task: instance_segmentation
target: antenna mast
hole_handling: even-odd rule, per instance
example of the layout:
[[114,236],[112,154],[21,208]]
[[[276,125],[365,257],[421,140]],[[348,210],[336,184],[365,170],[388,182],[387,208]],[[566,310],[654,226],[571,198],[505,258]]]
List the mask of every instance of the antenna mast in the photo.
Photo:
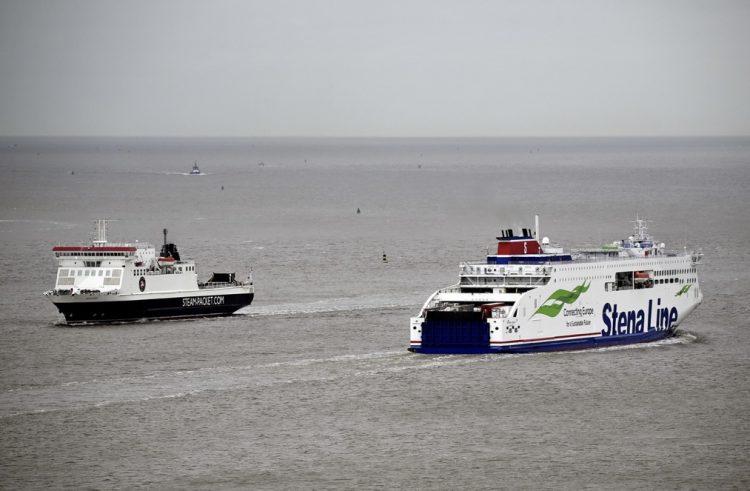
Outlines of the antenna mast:
[[93,242],[94,246],[99,246],[99,247],[103,246],[107,243],[106,234],[106,229],[107,219],[98,219],[96,222],[97,229],[96,232],[96,237]]

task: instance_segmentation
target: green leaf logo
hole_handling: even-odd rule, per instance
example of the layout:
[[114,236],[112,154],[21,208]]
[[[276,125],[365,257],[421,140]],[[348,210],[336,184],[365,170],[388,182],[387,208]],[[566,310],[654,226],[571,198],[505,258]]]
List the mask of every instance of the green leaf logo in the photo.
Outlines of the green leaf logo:
[[692,285],[690,284],[686,284],[688,285],[685,285],[679,290],[675,296],[678,297],[682,295],[682,294],[686,294]]
[[533,315],[541,314],[550,317],[556,317],[560,312],[564,304],[572,304],[578,299],[581,294],[587,292],[592,281],[587,282],[585,281],[574,288],[572,292],[564,289],[559,289],[554,292],[549,297],[537,310]]

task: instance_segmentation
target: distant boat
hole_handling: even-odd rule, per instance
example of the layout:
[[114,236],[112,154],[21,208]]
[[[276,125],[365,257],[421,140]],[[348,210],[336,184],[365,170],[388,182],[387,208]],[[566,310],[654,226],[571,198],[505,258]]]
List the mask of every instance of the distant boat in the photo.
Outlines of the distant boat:
[[195,161],[192,170],[190,171],[190,175],[201,175],[202,173],[199,168],[197,164],[197,161]]

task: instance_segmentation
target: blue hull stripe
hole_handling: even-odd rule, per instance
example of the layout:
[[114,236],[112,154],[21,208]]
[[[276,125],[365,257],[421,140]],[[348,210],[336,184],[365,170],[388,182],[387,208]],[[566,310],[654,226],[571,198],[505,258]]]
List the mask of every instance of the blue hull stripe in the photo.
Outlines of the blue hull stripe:
[[526,353],[597,348],[618,345],[634,344],[654,341],[672,336],[675,330],[662,330],[636,334],[612,336],[601,336],[577,339],[557,340],[545,342],[526,343],[513,345],[477,346],[423,346],[414,344],[410,346],[409,351],[428,354],[473,354],[496,353]]

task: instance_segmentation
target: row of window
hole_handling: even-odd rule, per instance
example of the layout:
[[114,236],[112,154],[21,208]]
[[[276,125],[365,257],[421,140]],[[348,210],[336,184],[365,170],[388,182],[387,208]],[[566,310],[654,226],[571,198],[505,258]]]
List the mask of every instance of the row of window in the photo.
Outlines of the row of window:
[[[567,272],[572,271],[579,271],[601,269],[607,269],[611,268],[611,264],[603,265],[595,264],[591,265],[572,267],[562,267],[554,268],[553,271]],[[684,269],[678,269],[664,270],[657,272],[657,274],[666,275],[670,275],[694,273],[698,270],[694,267]],[[636,267],[641,266],[645,268],[653,268],[655,264],[647,264],[636,263],[628,266]]]
[[56,257],[128,257],[133,253],[129,252],[77,252],[55,252]]
[[657,276],[670,276],[682,274],[687,274],[696,273],[697,269],[694,267],[686,269],[678,269],[668,270],[656,271],[655,274]]
[[[649,275],[658,276],[671,276],[683,274],[696,274],[697,272],[696,268],[689,268],[687,269],[680,269],[656,271],[648,271]],[[607,279],[611,278],[611,275],[594,275],[592,276],[584,276],[569,278],[560,278],[561,280],[574,281],[581,281],[597,279]],[[620,275],[632,275],[634,271],[615,273],[616,278]],[[673,282],[666,279],[662,282],[665,283],[679,282],[676,278]],[[618,281],[619,284],[622,281]],[[656,283],[661,283],[657,281]]]
[[657,284],[680,283],[678,284],[691,283],[696,283],[698,279],[692,278],[683,279],[675,278],[665,278],[663,279],[659,279],[655,280],[655,283]]
[[121,269],[60,269],[58,273],[58,278],[75,277],[75,276],[82,277],[98,276],[101,277],[121,277],[122,272]]
[[[146,268],[138,268],[133,270],[133,276],[140,276],[150,274],[148,273],[155,274],[161,274],[160,270],[153,270]],[[174,268],[177,273],[181,273],[184,271],[195,271],[195,266],[179,266]]]

